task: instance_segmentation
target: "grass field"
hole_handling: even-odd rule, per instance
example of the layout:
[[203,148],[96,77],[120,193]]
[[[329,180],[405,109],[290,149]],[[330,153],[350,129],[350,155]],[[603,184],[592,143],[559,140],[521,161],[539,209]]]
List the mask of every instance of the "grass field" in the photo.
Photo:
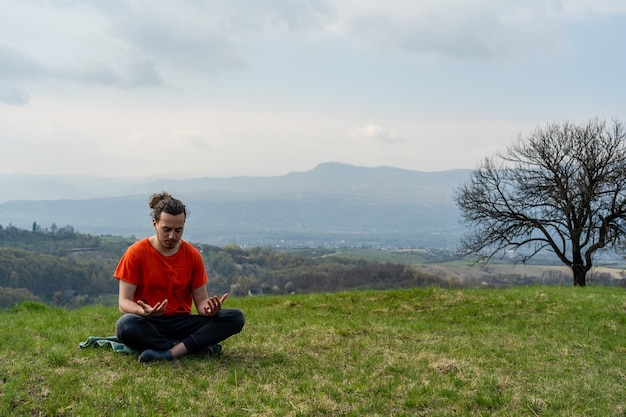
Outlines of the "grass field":
[[79,349],[78,344],[90,335],[111,336],[118,314],[116,307],[90,307],[69,311],[26,302],[0,314],[0,416],[491,416],[626,416],[626,302],[623,288],[520,287],[486,290],[423,289],[261,297],[228,298],[228,306],[244,309],[247,321],[244,332],[226,341],[221,357],[190,356],[168,363],[138,364],[136,356],[117,353],[105,348]]

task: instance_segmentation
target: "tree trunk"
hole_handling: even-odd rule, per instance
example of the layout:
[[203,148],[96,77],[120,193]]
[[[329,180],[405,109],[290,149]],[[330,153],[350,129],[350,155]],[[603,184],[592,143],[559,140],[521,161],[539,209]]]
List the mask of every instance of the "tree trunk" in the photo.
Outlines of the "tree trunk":
[[587,269],[584,265],[580,264],[572,264],[571,267],[573,274],[574,282],[574,286],[578,286],[582,287],[586,286],[586,277]]

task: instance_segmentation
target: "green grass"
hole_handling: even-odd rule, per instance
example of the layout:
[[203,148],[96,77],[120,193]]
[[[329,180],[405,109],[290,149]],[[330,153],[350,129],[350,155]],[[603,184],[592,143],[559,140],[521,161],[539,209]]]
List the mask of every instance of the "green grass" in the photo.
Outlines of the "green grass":
[[243,332],[226,341],[221,357],[186,357],[172,362],[141,365],[135,356],[116,353],[104,348],[79,349],[77,344],[91,335],[110,336],[119,313],[115,307],[90,307],[69,311],[25,303],[0,314],[0,415],[51,416],[543,416],[626,416],[625,301],[622,288],[519,287],[495,290],[459,290],[425,289],[241,298],[230,298],[227,304],[245,310],[247,322]]

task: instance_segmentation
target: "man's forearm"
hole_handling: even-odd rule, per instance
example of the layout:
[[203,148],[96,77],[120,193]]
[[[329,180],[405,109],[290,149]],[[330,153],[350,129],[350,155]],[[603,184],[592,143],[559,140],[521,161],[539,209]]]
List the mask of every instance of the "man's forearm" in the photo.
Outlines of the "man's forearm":
[[129,313],[141,315],[145,315],[145,312],[143,308],[133,301],[128,299],[124,299],[119,301],[119,309],[121,313]]

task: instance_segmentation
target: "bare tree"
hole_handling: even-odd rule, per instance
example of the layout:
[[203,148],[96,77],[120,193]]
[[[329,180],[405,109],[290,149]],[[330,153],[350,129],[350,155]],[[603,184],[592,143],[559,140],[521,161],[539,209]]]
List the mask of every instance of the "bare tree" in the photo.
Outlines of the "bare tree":
[[469,231],[462,238],[462,246],[468,253],[477,254],[487,263],[494,255],[510,251],[520,253],[524,262],[543,250],[551,251],[566,265],[572,269],[574,286],[586,286],[586,273],[592,268],[594,255],[598,250],[618,246],[626,230],[626,132],[623,124],[618,121],[610,123],[593,118],[586,123],[577,125],[569,122],[548,124],[545,128],[539,128],[526,138],[519,137],[505,152],[486,158],[472,174],[471,178],[456,191],[455,198]]

